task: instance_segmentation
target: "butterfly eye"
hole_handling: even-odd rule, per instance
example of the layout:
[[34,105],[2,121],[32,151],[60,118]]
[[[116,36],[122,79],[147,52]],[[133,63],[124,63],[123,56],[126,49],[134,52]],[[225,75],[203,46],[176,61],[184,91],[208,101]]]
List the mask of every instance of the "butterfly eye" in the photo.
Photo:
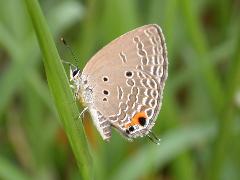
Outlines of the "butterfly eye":
[[73,77],[75,77],[75,76],[79,71],[79,69],[75,69],[72,73]]

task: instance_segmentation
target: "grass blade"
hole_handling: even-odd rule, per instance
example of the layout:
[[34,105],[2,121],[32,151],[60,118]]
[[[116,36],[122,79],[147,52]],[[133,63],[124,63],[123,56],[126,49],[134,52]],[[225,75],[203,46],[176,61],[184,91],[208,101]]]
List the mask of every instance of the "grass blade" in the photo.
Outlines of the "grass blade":
[[196,125],[186,128],[181,128],[174,130],[165,136],[163,141],[162,141],[160,146],[156,148],[156,145],[154,144],[144,146],[131,157],[127,158],[127,159],[119,168],[117,172],[113,175],[111,179],[118,180],[122,179],[123,176],[125,180],[126,179],[137,179],[148,172],[156,166],[160,168],[168,162],[172,160],[184,152],[188,149],[196,145],[205,140],[209,140],[213,138],[216,134],[216,129],[214,123],[210,123],[206,124]]
[[16,167],[14,163],[12,163],[4,157],[0,156],[0,177],[1,179],[16,180],[29,180],[32,179],[25,174],[17,167]]
[[75,103],[67,103],[70,102],[74,102],[74,101],[68,82],[66,74],[62,65],[56,48],[52,37],[42,13],[42,12],[38,3],[36,0],[25,0],[27,7],[28,12],[31,18],[38,40],[40,47],[44,57],[44,64],[49,85],[57,110],[66,133],[68,137],[77,161],[82,179],[92,179],[92,164],[87,142],[85,136],[83,127],[80,123],[76,125],[76,117],[78,116],[78,112],[77,107]]

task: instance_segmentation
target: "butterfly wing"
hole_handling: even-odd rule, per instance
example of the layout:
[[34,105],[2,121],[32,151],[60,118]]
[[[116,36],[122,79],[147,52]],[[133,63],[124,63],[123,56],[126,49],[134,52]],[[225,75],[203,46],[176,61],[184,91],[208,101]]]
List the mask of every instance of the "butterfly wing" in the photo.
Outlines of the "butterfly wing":
[[[142,136],[147,133],[147,130],[151,129],[154,124],[161,107],[162,98],[165,81],[167,77],[168,62],[167,59],[167,52],[164,37],[160,28],[158,25],[153,24],[140,27],[121,36],[110,43],[92,57],[83,70],[82,74],[87,80],[87,87],[92,87],[92,103],[88,105],[91,112],[95,114],[93,118],[101,134],[105,139],[110,138],[110,125],[114,126],[124,135],[130,138],[135,137]],[[126,134],[126,125],[132,122],[134,115],[140,112],[145,112],[148,120],[148,122],[146,126],[133,134],[131,136]],[[100,127],[100,124],[105,124],[105,126]],[[105,128],[105,134],[103,129],[103,128]],[[107,133],[107,137],[104,137]]]

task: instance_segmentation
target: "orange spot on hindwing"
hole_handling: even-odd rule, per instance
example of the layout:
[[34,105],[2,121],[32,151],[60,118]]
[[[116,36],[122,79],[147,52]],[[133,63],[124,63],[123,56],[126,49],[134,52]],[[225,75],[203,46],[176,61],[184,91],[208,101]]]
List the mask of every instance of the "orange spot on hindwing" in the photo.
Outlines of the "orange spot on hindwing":
[[135,114],[131,120],[132,121],[124,126],[127,128],[130,126],[139,125],[144,126],[146,121],[147,117],[146,113],[142,111],[143,112],[139,112]]

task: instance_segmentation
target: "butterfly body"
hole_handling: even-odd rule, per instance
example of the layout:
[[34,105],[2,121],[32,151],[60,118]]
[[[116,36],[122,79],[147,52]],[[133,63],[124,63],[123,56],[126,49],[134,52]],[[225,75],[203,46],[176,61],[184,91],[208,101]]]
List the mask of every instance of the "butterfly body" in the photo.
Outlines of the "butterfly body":
[[154,125],[158,114],[160,110],[162,101],[163,90],[167,76],[167,68],[168,64],[167,57],[167,52],[163,35],[159,25],[146,25],[129,32],[121,36],[107,45],[94,56],[90,60],[86,65],[82,72],[70,71],[71,79],[77,99],[81,99],[87,107],[98,130],[105,141],[111,139],[111,131],[112,127],[116,128],[123,136],[130,140],[138,137],[142,137],[148,134]]

